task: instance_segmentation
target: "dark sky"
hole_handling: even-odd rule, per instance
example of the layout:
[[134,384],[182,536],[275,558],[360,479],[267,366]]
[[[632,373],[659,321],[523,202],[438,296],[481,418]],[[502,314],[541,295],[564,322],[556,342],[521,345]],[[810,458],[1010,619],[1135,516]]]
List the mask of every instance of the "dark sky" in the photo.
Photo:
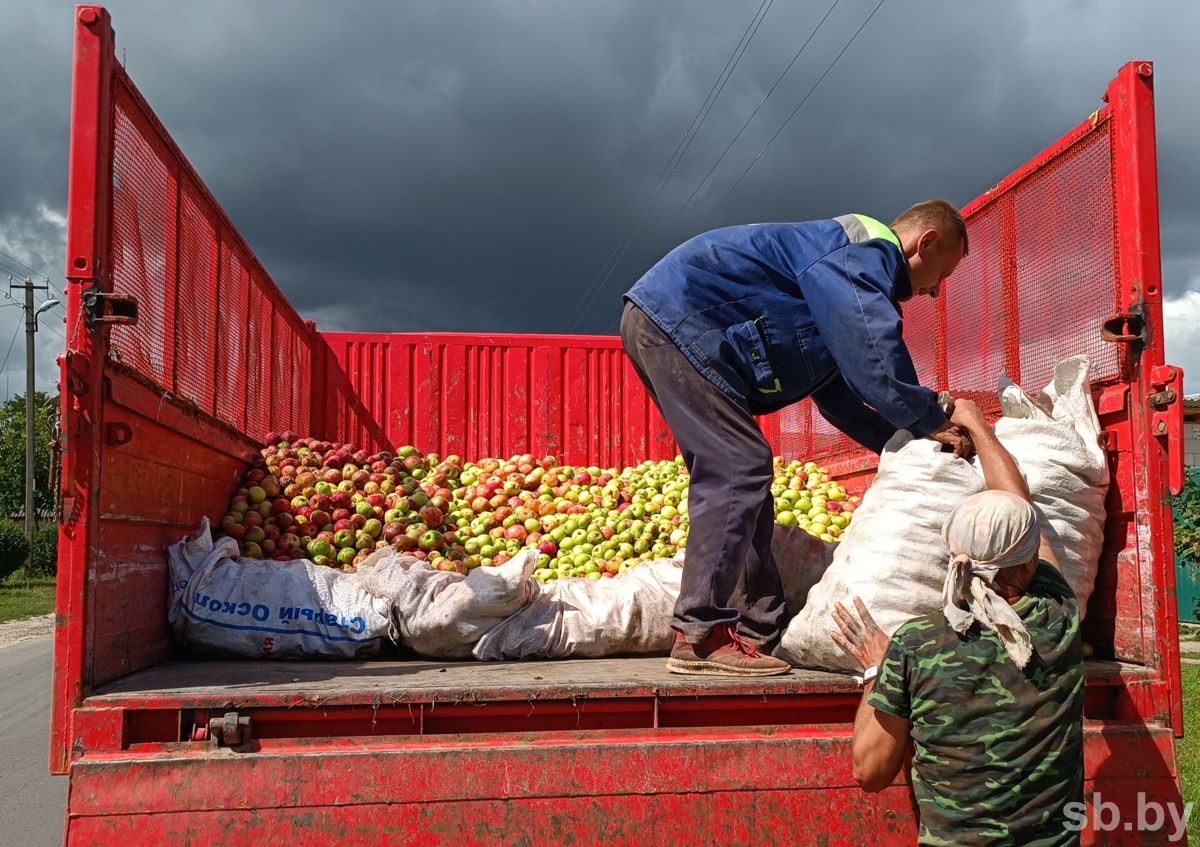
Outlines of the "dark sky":
[[[877,0],[841,0],[739,140],[680,215],[680,208],[833,2],[774,2],[691,145],[606,279],[603,272],[762,0],[535,2],[153,2],[117,0],[109,5],[128,71],[276,281],[302,314],[327,329],[611,332],[622,292],[658,257],[693,233],[731,223],[828,217],[854,209],[888,219],[913,201],[939,195],[965,204],[1090,113],[1119,65],[1134,58],[1155,61],[1169,354],[1200,376],[1200,253],[1200,165],[1197,161],[1200,3],[887,1],[734,192],[730,187],[875,7]],[[0,2],[0,151],[0,251],[61,280],[73,6],[58,2]],[[58,309],[39,339],[40,386],[52,384]],[[22,338],[17,338],[0,388],[20,392]],[[21,310],[0,307],[0,361],[6,353]]]

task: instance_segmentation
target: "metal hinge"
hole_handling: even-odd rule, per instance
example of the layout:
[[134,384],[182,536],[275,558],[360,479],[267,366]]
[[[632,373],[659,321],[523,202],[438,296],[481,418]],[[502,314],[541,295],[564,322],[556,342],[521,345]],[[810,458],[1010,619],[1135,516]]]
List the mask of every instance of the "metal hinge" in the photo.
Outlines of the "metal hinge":
[[1152,434],[1166,442],[1168,484],[1171,493],[1176,496],[1182,492],[1184,483],[1183,406],[1179,401],[1182,395],[1182,372],[1179,368],[1168,365],[1159,365],[1151,368],[1150,379],[1151,388],[1157,389],[1148,395],[1147,402],[1151,408],[1150,423]]
[[252,721],[250,716],[244,716],[235,711],[229,711],[219,718],[213,716],[208,723],[208,739],[214,746],[234,748],[244,745],[252,739]]
[[138,307],[136,298],[131,295],[114,294],[103,292],[97,285],[83,293],[82,299],[85,321],[89,330],[94,330],[99,324],[134,325],[138,321]]

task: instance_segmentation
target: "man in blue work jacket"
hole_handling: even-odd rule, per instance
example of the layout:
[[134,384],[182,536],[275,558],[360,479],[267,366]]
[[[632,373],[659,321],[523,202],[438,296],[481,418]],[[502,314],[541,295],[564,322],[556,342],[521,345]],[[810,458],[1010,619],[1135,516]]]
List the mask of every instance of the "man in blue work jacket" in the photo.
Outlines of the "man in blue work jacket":
[[677,635],[667,666],[672,672],[717,675],[775,675],[789,672],[787,663],[766,654],[777,641],[786,611],[779,573],[770,552],[774,522],[772,450],[752,416],[774,412],[809,396],[829,423],[877,453],[898,428],[941,441],[963,455],[970,450],[968,439],[947,421],[935,392],[920,385],[902,334],[900,303],[919,295],[934,296],[968,250],[966,229],[960,212],[944,200],[913,205],[889,226],[860,214],[812,222],[735,226],[704,233],[682,244],[653,266],[628,292],[621,327],[624,348],[675,437],[690,473],[688,549],[673,625]]

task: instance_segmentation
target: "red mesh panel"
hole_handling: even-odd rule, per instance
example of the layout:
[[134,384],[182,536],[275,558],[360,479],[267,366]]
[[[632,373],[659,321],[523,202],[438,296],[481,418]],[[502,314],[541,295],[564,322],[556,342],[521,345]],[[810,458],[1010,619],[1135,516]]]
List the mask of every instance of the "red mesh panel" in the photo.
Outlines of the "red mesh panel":
[[271,360],[271,402],[268,412],[271,430],[282,431],[293,426],[292,403],[295,387],[293,381],[294,374],[289,361],[294,334],[285,315],[279,311],[274,311],[274,341],[269,352]]
[[[990,412],[999,409],[996,394],[1000,377],[1005,374],[1032,391],[1049,382],[1055,362],[1082,353],[1091,357],[1093,380],[1103,382],[1119,375],[1116,349],[1100,340],[1100,322],[1114,311],[1118,290],[1110,114],[1106,108],[1032,162],[1017,181],[995,196],[972,205],[967,214],[971,250],[935,301],[925,298],[905,306],[905,337],[923,385],[974,397]],[[784,456],[833,461],[864,451],[824,422],[810,402],[779,413],[780,438],[776,447]]]
[[245,426],[245,412],[246,380],[245,357],[248,316],[248,276],[239,253],[222,244],[222,256],[218,297],[218,337],[216,365],[217,400],[216,413],[220,419],[240,429]]
[[247,351],[243,366],[246,374],[247,384],[246,406],[247,410],[246,432],[253,438],[261,438],[271,427],[268,411],[272,329],[272,311],[270,303],[263,294],[259,281],[251,276],[247,331]]
[[937,340],[937,314],[932,301],[922,297],[922,301],[911,301],[901,307],[904,320],[904,338],[917,371],[918,380],[923,385],[935,385],[939,383],[938,373]]
[[1067,355],[1085,353],[1090,357],[1095,378],[1116,376],[1118,369],[1116,346],[1100,340],[1100,321],[1115,310],[1117,291],[1111,148],[1107,122],[1047,167],[1036,172],[1014,192],[1014,216],[1016,223],[1016,257],[1020,298],[1020,377],[1029,388],[1040,387],[1050,380],[1054,363]]
[[218,255],[216,232],[207,215],[207,209],[196,200],[191,190],[185,190],[182,195],[179,219],[179,286],[176,304],[175,363],[177,396],[193,403],[203,411],[212,413],[214,377],[212,360],[216,319],[215,297]]
[[[1005,350],[1014,347],[1009,340],[1003,279],[1012,269],[1005,266],[1013,254],[1004,249],[1000,214],[979,215],[972,220],[969,233],[970,251],[939,298],[945,300],[946,324],[951,340],[947,347],[947,383],[953,386],[970,387],[980,392],[975,398],[988,413],[998,409],[998,399],[990,389],[998,385],[999,376],[1005,372]],[[971,338],[971,344],[954,343],[954,339]]]
[[257,438],[273,427],[306,430],[310,426],[309,399],[298,396],[312,380],[311,340],[299,317],[263,273],[220,208],[214,203],[122,70],[115,71],[111,256],[115,291],[138,299],[139,319],[137,326],[112,329],[112,355],[167,391]]
[[112,237],[111,257],[115,293],[134,295],[138,300],[139,320],[137,326],[115,327],[110,338],[113,356],[165,387],[172,384],[166,369],[165,343],[166,294],[174,291],[174,267],[168,265],[168,238],[174,234],[176,187],[167,164],[170,158],[123,85],[117,85],[115,92],[114,142],[113,146]]
[[312,373],[312,354],[311,343],[306,335],[296,335],[293,339],[293,350],[290,367],[293,381],[293,390],[294,405],[292,417],[288,427],[300,434],[312,432],[311,402],[310,400],[313,388],[312,378],[308,375]]

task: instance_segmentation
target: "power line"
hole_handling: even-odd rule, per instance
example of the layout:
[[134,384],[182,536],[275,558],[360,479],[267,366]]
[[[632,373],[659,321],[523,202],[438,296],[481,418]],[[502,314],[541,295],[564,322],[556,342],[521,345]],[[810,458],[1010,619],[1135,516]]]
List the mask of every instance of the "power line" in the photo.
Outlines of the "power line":
[[[25,278],[31,274],[27,269],[20,269],[17,264],[8,262],[0,258],[0,269],[6,272],[11,276],[15,276],[19,278]],[[35,273],[34,276],[41,277]]]
[[655,182],[642,202],[630,231],[618,241],[571,314],[569,331],[573,330],[585,314],[588,306],[594,298],[597,286],[601,286],[613,272],[639,230],[647,210],[661,194],[690,142],[699,128],[711,107],[741,58],[774,0],[764,0],[753,16],[690,124],[672,152]]
[[763,148],[754,158],[729,189],[721,198],[721,203],[730,196],[783,130],[799,111],[802,106],[806,103],[813,93],[869,23],[883,4],[884,0],[880,1],[817,80],[804,97],[771,137]]
[[704,176],[699,182],[672,219],[671,224],[679,218],[709,179],[739,139],[771,95],[776,89],[838,5],[841,0],[835,0],[814,29],[793,56],[779,76],[730,141]]
[[49,278],[43,274],[28,268],[18,262],[10,261],[0,258],[0,268],[15,276],[22,278],[31,277],[49,282]]
[[658,192],[655,196],[655,202],[665,189],[667,184],[687,153],[698,134],[700,129],[716,101],[719,97],[749,45],[753,39],[775,0],[765,0],[766,9],[753,25],[753,29],[746,40],[745,45],[737,56],[728,72],[705,109],[695,130],[688,139],[682,151],[679,155]]
[[8,360],[15,345],[15,341],[24,323],[24,316],[19,322],[18,322],[13,334],[9,347],[2,364],[0,364],[0,372],[4,372],[6,368]]
[[708,113],[737,65],[774,0],[763,0],[712,86],[708,94],[641,204],[634,222],[629,232],[619,239],[572,313],[568,332],[573,331],[585,314],[587,308],[617,266],[639,230],[645,214],[661,194],[674,171],[678,166]]
[[0,257],[14,264],[23,269],[18,275],[23,275],[27,273],[35,275],[48,280],[49,278],[44,274],[27,265],[4,251],[0,251]]

